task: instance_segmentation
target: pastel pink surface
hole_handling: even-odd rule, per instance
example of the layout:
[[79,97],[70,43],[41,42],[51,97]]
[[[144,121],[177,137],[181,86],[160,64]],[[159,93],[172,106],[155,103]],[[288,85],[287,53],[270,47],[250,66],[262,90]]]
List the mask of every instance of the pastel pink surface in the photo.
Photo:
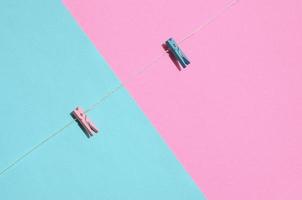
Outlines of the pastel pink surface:
[[[209,199],[302,199],[301,187],[302,183],[302,113],[302,38],[302,4],[300,0],[280,1],[267,0],[259,1],[248,0],[240,2],[204,29],[183,43],[181,47],[192,62],[185,71],[179,72],[168,57],[164,57],[126,85],[128,89],[183,165]],[[65,0],[64,3],[122,81],[126,80],[163,52],[161,45],[169,36],[180,40],[222,8],[228,2],[220,0],[196,0],[178,1],[130,0],[126,1],[106,0]]]

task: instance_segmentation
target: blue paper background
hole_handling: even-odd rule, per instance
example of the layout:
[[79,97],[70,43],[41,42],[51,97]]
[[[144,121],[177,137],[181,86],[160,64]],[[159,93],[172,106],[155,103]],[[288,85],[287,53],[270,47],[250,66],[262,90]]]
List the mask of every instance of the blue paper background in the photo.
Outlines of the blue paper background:
[[[86,109],[120,83],[103,59],[60,2],[51,0],[0,1],[0,88],[1,94],[0,105],[1,119],[0,142],[0,170],[5,168],[45,138],[63,126],[71,120],[69,114],[75,107],[79,105]],[[205,198],[162,140],[148,120],[125,90],[121,89],[90,113],[89,117],[100,129],[100,133],[88,140],[76,123],[72,125],[32,153],[16,165],[0,176],[0,199],[7,200],[26,199],[30,200],[65,199],[127,199],[131,200],[178,199],[194,200]]]

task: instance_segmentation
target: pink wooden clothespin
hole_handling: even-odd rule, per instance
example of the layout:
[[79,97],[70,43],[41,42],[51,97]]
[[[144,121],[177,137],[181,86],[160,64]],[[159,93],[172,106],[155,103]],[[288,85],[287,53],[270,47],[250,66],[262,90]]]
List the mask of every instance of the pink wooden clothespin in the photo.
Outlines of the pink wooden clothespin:
[[72,111],[71,116],[77,121],[79,125],[86,135],[88,137],[93,136],[93,133],[97,133],[98,131],[98,130],[94,124],[89,120],[87,116],[84,112],[80,107],[77,107],[76,109]]

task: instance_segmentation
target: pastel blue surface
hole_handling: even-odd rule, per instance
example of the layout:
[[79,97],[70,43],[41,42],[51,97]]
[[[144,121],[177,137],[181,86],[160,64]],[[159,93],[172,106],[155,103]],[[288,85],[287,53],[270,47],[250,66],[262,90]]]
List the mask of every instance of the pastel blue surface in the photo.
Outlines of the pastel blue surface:
[[[161,139],[159,135],[126,91],[122,88],[89,114],[90,119],[99,127],[100,133],[88,140],[76,123],[69,127],[26,157],[20,162],[0,176],[0,199],[7,200],[37,200],[72,199],[145,200],[175,200],[182,199],[187,200],[204,199],[202,194],[168,148]],[[69,113],[78,105],[87,108],[98,100],[109,91],[120,83],[103,59],[60,2],[52,0],[4,1],[0,0],[0,85],[1,97],[0,101],[1,123],[0,146],[0,171],[5,168],[45,138],[62,127],[71,120]]]

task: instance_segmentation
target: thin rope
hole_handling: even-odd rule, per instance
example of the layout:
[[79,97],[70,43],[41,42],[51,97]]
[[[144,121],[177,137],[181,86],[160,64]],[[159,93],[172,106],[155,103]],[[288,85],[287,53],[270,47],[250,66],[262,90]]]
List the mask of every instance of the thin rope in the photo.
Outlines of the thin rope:
[[199,26],[193,31],[181,40],[177,42],[180,44],[184,42],[184,41],[190,38],[197,33],[206,27],[217,19],[223,14],[239,2],[239,0],[235,0],[228,2],[225,6],[214,15],[209,18],[208,19],[207,21]]
[[47,142],[56,136],[60,133],[65,129],[75,122],[75,120],[73,120],[69,122],[64,126],[48,136],[48,137],[43,140],[39,143],[34,146],[28,151],[17,159],[4,169],[0,172],[0,177],[3,174],[22,160],[30,154],[41,146],[45,143]]
[[[145,72],[148,69],[160,60],[165,54],[169,52],[169,50],[164,50],[159,56],[155,58],[151,62],[135,73],[132,77],[128,77],[128,79],[122,83],[120,83],[120,84],[105,95],[98,101],[85,111],[85,113],[87,113],[91,111],[100,104],[112,95],[117,92],[124,87],[126,83],[130,82],[133,78],[138,76]],[[214,15],[207,20],[207,21],[196,28],[189,34],[177,43],[181,44],[182,43],[193,36],[197,33],[205,28],[217,19],[228,10],[239,2],[239,0],[234,0],[229,2],[226,5]]]
[[[156,63],[165,55],[170,51],[168,50],[164,50],[159,56],[155,58],[148,64],[143,67],[125,81],[121,83],[106,94],[95,103],[90,106],[85,112],[86,113],[87,113],[95,109],[95,108],[106,100],[115,93],[119,91],[120,89],[124,88],[125,84],[133,80],[133,78],[139,76]],[[54,132],[44,139],[39,143],[35,145],[29,150],[10,164],[0,172],[0,176],[1,176],[6,172],[13,167],[18,163],[40,147],[47,142],[52,139],[56,136],[63,132],[66,128],[72,125],[76,120],[77,119],[73,119],[61,128]],[[208,19],[205,23],[203,23],[199,26],[193,31],[177,43],[179,43],[180,44],[194,35],[206,27],[213,22],[220,16],[228,10],[239,2],[239,0],[234,0],[230,2],[214,15]]]
[[128,77],[125,81],[121,83],[116,87],[110,91],[100,99],[94,104],[89,107],[85,112],[86,113],[87,113],[95,109],[95,107],[96,107],[111,96],[115,93],[119,91],[120,89],[124,88],[126,84],[133,80],[133,78],[138,76],[144,72],[149,68],[160,60],[165,54],[165,53],[169,51],[170,50],[166,50],[162,53],[152,61],[141,69],[134,74],[130,77]]

